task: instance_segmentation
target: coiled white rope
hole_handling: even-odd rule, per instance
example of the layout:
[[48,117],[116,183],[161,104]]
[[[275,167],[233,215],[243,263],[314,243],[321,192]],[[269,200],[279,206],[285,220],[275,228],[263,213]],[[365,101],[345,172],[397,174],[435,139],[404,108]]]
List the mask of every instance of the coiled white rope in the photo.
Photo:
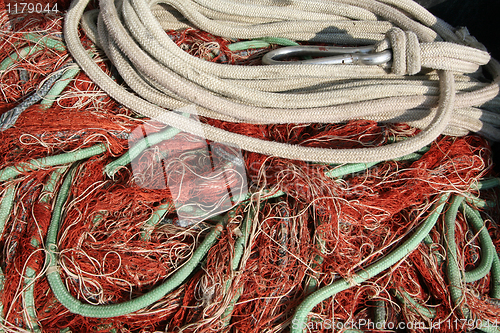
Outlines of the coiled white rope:
[[[255,1],[161,0],[100,0],[100,11],[82,15],[89,0],[74,0],[67,14],[64,30],[67,47],[86,74],[114,99],[138,113],[157,119],[169,125],[214,141],[225,142],[246,150],[292,159],[331,163],[369,162],[396,158],[413,152],[428,144],[441,134],[463,135],[475,130],[490,139],[500,141],[498,102],[490,102],[487,110],[480,107],[498,95],[500,67],[464,29],[456,31],[411,0],[346,0],[324,1],[317,0]],[[251,66],[224,65],[201,60],[182,51],[163,30],[170,27],[177,28],[189,25],[225,37],[248,39],[267,36],[341,44],[374,44],[375,52],[392,48],[393,58],[392,67],[348,65],[285,65]],[[267,124],[278,123],[331,123],[363,118],[386,122],[407,122],[424,130],[412,138],[382,147],[354,149],[331,149],[311,148],[261,140],[229,132],[189,119],[171,111],[191,104],[199,115],[229,121]],[[91,39],[100,45],[135,94],[118,85],[95,64],[81,44],[77,29],[82,16],[85,29]],[[478,79],[481,70],[486,68],[493,82],[483,82]]]

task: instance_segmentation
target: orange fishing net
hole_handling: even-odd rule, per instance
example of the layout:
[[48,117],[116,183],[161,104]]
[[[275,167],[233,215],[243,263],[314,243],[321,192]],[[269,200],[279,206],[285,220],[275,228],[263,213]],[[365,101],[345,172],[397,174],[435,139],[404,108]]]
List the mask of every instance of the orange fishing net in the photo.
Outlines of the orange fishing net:
[[[398,247],[424,221],[435,198],[442,193],[480,194],[474,187],[480,179],[494,176],[490,144],[480,136],[440,137],[416,159],[382,162],[368,169],[350,171],[339,177],[329,177],[329,171],[343,167],[288,160],[245,151],[238,154],[233,147],[182,133],[148,147],[110,177],[105,171],[108,165],[144,139],[165,130],[164,124],[137,116],[105,95],[84,73],[77,74],[49,109],[36,104],[24,110],[13,127],[0,132],[0,170],[25,162],[105,144],[104,153],[79,161],[58,232],[58,258],[63,282],[70,293],[83,303],[98,305],[121,303],[138,297],[160,285],[188,261],[210,230],[221,220],[226,221],[220,237],[183,283],[158,301],[134,313],[112,318],[95,318],[71,313],[53,294],[46,277],[45,242],[62,176],[53,180],[53,189],[46,187],[58,166],[22,169],[19,177],[1,182],[0,189],[5,197],[9,186],[16,186],[15,198],[0,241],[2,273],[5,281],[0,291],[1,327],[11,331],[74,332],[222,332],[276,332],[289,330],[296,307],[314,291],[341,278],[351,281],[354,275]],[[453,303],[447,279],[444,223],[441,218],[425,243],[388,270],[362,284],[356,285],[316,305],[307,324],[311,331],[341,331],[350,327],[377,333],[403,322],[410,332],[460,332],[463,311]],[[383,124],[362,119],[342,124],[255,125],[200,118],[201,122],[252,137],[313,147],[357,148],[378,146],[419,133],[406,124]],[[15,60],[0,77],[0,113],[7,112],[40,86],[42,80],[72,59],[66,52],[47,48]],[[227,45],[233,42],[192,28],[168,33],[186,51],[208,61],[251,65],[259,62],[262,51],[230,51]],[[58,38],[61,32],[62,14],[4,16],[2,23],[10,22],[14,33],[1,35],[0,59],[6,59],[34,43],[25,36],[28,31]],[[490,273],[466,286],[464,299],[473,319],[494,322],[500,317],[499,301],[489,295],[493,277]],[[457,214],[455,233],[458,265],[467,272],[474,269],[483,256],[481,244],[462,213]],[[496,250],[500,250],[498,206],[479,207]],[[481,190],[481,199],[498,204],[498,190]],[[384,308],[383,328],[374,326],[377,309]],[[114,69],[104,58],[98,58],[100,66],[112,74]],[[243,248],[239,242],[245,225],[250,225]],[[433,317],[413,303],[432,309]],[[196,224],[189,219],[202,216]],[[239,248],[242,256],[235,259]]]

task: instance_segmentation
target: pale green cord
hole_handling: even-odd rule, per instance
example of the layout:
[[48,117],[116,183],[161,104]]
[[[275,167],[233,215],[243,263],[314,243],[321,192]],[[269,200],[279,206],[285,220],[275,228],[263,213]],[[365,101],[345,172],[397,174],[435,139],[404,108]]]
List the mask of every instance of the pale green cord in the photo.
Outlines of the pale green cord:
[[[10,214],[13,207],[16,193],[16,185],[10,184],[5,190],[0,206],[0,239],[2,237],[6,223],[10,217]],[[5,278],[4,273],[0,267],[0,290],[4,290]],[[3,304],[0,299],[0,326],[2,326],[4,321],[3,314]]]
[[27,162],[22,162],[16,165],[4,168],[5,169],[0,170],[0,181],[5,181],[13,178],[24,172],[34,171],[46,167],[68,164],[100,154],[107,150],[106,144],[98,144],[88,148],[81,149],[71,152],[37,159],[33,159]]
[[[25,318],[26,326],[29,327],[32,332],[42,332],[37,321],[37,317],[36,313],[34,291],[36,274],[36,270],[28,266],[25,273],[24,282],[25,287],[23,294],[25,312],[23,314]],[[50,194],[55,191],[57,183],[60,178],[68,168],[67,166],[56,169],[52,172],[43,188],[42,195],[39,202],[50,203]],[[40,245],[35,236],[31,239],[31,243],[36,249]]]
[[42,45],[36,45],[32,46],[28,46],[21,49],[20,50],[13,53],[2,61],[0,64],[0,72],[4,71],[14,64],[15,62],[16,61],[27,56],[31,55],[35,53],[46,49],[46,47]]
[[265,37],[247,41],[243,41],[230,44],[227,46],[229,50],[234,51],[238,51],[250,49],[263,48],[269,47],[272,44],[283,46],[295,46],[300,44],[292,40],[286,38],[276,37]]
[[[309,277],[309,280],[306,286],[305,291],[306,295],[307,295],[317,290],[318,286],[318,274],[315,273],[315,274]],[[319,233],[316,233],[317,237],[316,238],[317,241],[316,246],[318,250],[319,250],[321,254],[324,254],[325,242],[324,240]],[[319,255],[315,255],[314,262],[310,265],[313,270],[320,266],[323,262],[323,256]],[[321,219],[319,219],[318,226],[318,228],[321,224]]]
[[253,40],[249,41],[246,41],[238,42],[231,44],[228,45],[228,49],[232,51],[239,51],[251,49],[266,48],[270,46],[270,44],[264,41],[260,40]]
[[[453,305],[459,306],[464,296],[462,291],[463,287],[463,274],[458,265],[457,249],[455,237],[455,230],[456,218],[458,211],[458,209],[465,197],[454,195],[445,215],[444,247],[447,254],[446,265],[446,269],[448,280],[450,296]],[[465,318],[468,318],[469,312],[468,308],[465,305],[462,309]]]
[[61,52],[66,51],[66,47],[64,41],[60,40],[53,39],[53,38],[32,33],[25,33],[23,36],[27,39],[37,44],[40,44],[44,46]]
[[475,197],[469,196],[467,197],[465,197],[465,199],[468,203],[477,208],[481,208],[482,209],[487,208],[491,208],[496,207],[497,203],[498,202],[493,201],[489,201]]
[[134,299],[117,304],[103,305],[92,305],[82,303],[70,294],[65,285],[60,274],[58,264],[58,259],[57,236],[64,205],[67,200],[72,181],[75,168],[72,168],[68,173],[59,191],[54,207],[50,225],[47,234],[46,244],[47,254],[46,258],[47,272],[47,278],[52,291],[60,303],[64,306],[72,313],[94,318],[107,318],[126,315],[146,307],[157,301],[184,282],[194,270],[217,240],[223,228],[222,224],[217,224],[193,253],[192,257],[167,280],[162,284],[149,292]]
[[[261,192],[261,198],[265,200],[269,200],[275,198],[281,197],[282,196],[286,193],[281,190],[277,190],[276,192],[271,195],[268,194],[273,191],[271,190],[266,189]],[[256,194],[249,192],[248,192],[246,196],[243,200],[244,202],[248,202],[252,197],[252,196]]]
[[80,69],[77,67],[75,68],[71,68],[66,71],[52,87],[47,93],[40,103],[44,108],[50,108],[53,104],[57,98],[62,92],[69,84],[73,78],[80,73]]
[[500,299],[500,260],[498,253],[494,256],[491,271],[491,280],[490,297],[498,299]]
[[49,48],[62,52],[66,50],[65,44],[61,41],[31,33],[27,33],[23,36],[29,40],[36,43],[36,45],[30,46],[25,47],[13,53],[2,61],[0,64],[0,71],[4,71],[10,67],[16,61],[20,59],[46,49]]
[[[440,266],[444,260],[443,258],[438,251],[434,249],[431,253],[434,257],[438,266]],[[427,245],[430,249],[434,243],[434,242],[429,234],[424,238],[423,242],[426,246]]]
[[254,208],[253,210],[250,206],[249,210],[244,219],[241,225],[240,232],[241,230],[241,236],[235,241],[233,258],[232,259],[232,270],[234,271],[238,270],[240,263],[242,257],[245,249],[247,245],[249,236],[252,228],[252,222],[255,216]]
[[169,203],[163,204],[158,206],[151,216],[144,224],[142,228],[141,235],[141,239],[147,241],[149,241],[151,237],[151,233],[153,228],[157,225],[168,212],[174,207],[172,203],[168,202]]
[[434,243],[434,242],[431,237],[432,236],[428,235],[423,239],[424,244],[429,245],[435,244]]
[[38,324],[37,319],[35,308],[34,287],[35,283],[36,271],[30,267],[27,267],[25,272],[24,283],[25,287],[23,295],[24,303],[24,307],[25,311],[23,313],[26,324],[30,331],[36,333],[42,332]]
[[50,195],[54,192],[58,182],[60,178],[66,171],[69,167],[70,166],[63,166],[61,167],[56,169],[50,174],[49,178],[43,188],[42,194],[41,195],[40,202],[47,203],[51,202],[50,201]]
[[[362,163],[355,163],[342,165],[335,168],[326,172],[325,171],[325,175],[330,178],[340,178],[347,175],[363,171],[383,162],[385,161],[376,161],[378,162]],[[420,154],[427,152],[430,148],[426,146],[416,152],[392,160],[395,161],[412,161],[420,159],[422,155]]]
[[301,333],[306,326],[307,315],[316,305],[335,294],[347,289],[354,285],[359,284],[375,276],[395,264],[400,260],[404,258],[416,248],[434,226],[450,194],[446,193],[441,195],[438,201],[433,207],[432,212],[426,220],[411,237],[396,249],[375,263],[353,275],[350,282],[344,279],[337,280],[330,285],[323,287],[306,298],[297,308],[292,321],[291,333]]
[[[105,166],[104,171],[108,177],[112,177],[120,168],[128,164],[138,156],[146,149],[150,147],[166,140],[169,140],[180,132],[182,132],[178,129],[173,127],[169,127],[165,129],[165,130],[151,134],[149,134],[138,142],[119,158],[109,163]],[[184,112],[183,116],[187,117],[190,115]]]
[[426,318],[433,319],[436,317],[436,309],[427,307],[421,304],[417,301],[409,294],[405,291],[400,291],[396,289],[393,289],[394,294],[397,299],[415,312]]
[[[490,297],[500,299],[500,260],[490,236],[479,213],[474,209],[466,205],[462,205],[464,211],[475,230],[481,230],[479,235],[483,234],[484,239],[480,239],[481,245],[482,255],[492,256],[491,273],[491,279]],[[481,325],[477,328],[483,332],[492,333],[499,333],[500,329],[497,325],[483,320]]]
[[485,225],[478,211],[477,211],[466,204],[462,203],[461,207],[468,219],[467,221],[471,224],[474,230],[479,233],[479,239],[481,247],[481,261],[473,270],[465,272],[464,276],[465,278],[465,282],[473,282],[483,278],[490,272],[494,256],[497,255],[496,249]]
[[373,314],[375,325],[375,327],[385,327],[386,325],[386,318],[387,314],[386,312],[385,301],[383,300],[378,300],[374,302],[373,310]]
[[492,178],[484,179],[473,185],[472,188],[474,190],[485,190],[493,188],[497,186],[500,186],[500,179],[499,177],[496,177]]
[[[240,266],[241,258],[243,257],[244,251],[247,245],[248,241],[252,228],[252,223],[255,216],[255,212],[250,205],[249,209],[242,223],[240,228],[241,234],[235,243],[234,248],[234,252],[232,257],[232,261],[231,268],[233,274],[242,269]],[[231,319],[231,315],[237,302],[245,289],[241,285],[236,291],[233,297],[229,303],[221,317],[223,321],[223,327],[229,325]],[[226,283],[226,291],[228,291],[232,284],[233,278],[231,277]]]
[[346,175],[347,175],[363,171],[368,169],[384,161],[380,161],[378,162],[363,163],[349,164],[343,165],[335,168],[326,172],[325,171],[325,176],[329,177],[330,178],[340,178]]
[[[224,311],[224,312],[221,317],[222,321],[222,326],[226,328],[229,324],[231,320],[231,316],[235,306],[241,295],[243,294],[244,288],[243,286],[240,286],[236,291],[234,295],[229,304]],[[230,287],[232,280],[227,281],[227,287]]]
[[10,217],[11,212],[13,208],[15,200],[16,188],[15,184],[11,184],[5,188],[4,194],[1,201],[0,208],[0,239],[1,239],[6,224]]

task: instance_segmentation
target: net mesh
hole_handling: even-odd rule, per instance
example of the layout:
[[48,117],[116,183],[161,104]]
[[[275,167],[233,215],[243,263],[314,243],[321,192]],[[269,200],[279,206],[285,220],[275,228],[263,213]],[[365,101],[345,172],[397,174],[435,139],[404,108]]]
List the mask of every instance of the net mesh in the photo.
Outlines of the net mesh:
[[[312,292],[341,278],[352,281],[355,273],[376,262],[398,246],[426,219],[433,201],[440,193],[479,194],[473,187],[479,179],[493,176],[490,143],[476,134],[458,138],[441,135],[418,160],[385,161],[363,171],[350,171],[340,178],[330,178],[327,172],[340,167],[285,159],[244,151],[237,157],[231,147],[182,133],[147,148],[110,178],[104,171],[107,165],[142,140],[140,133],[151,135],[165,129],[163,124],[136,116],[98,89],[83,72],[76,76],[49,109],[36,104],[23,112],[14,126],[0,133],[0,169],[11,167],[30,160],[74,151],[104,143],[108,147],[104,153],[81,161],[66,204],[58,236],[60,274],[70,293],[82,302],[97,305],[121,303],[144,294],[171,277],[188,260],[219,219],[227,219],[221,235],[204,259],[182,284],[160,300],[135,313],[113,318],[101,319],[72,314],[55,298],[46,279],[44,244],[62,177],[55,180],[52,191],[45,187],[59,166],[45,166],[22,171],[16,179],[0,183],[3,194],[9,186],[16,185],[15,201],[0,241],[1,267],[5,280],[0,296],[4,328],[32,330],[35,326],[47,333],[68,329],[74,332],[148,332],[159,331],[206,332],[275,332],[289,329],[295,309]],[[445,261],[448,255],[443,246],[444,225],[440,221],[430,234],[430,243],[422,244],[397,265],[361,285],[356,285],[318,304],[310,315],[306,327],[319,332],[331,331],[334,323],[373,323],[378,302],[384,304],[386,323],[425,323],[415,331],[451,332],[450,324],[465,317],[453,303],[449,290]],[[32,14],[10,22],[15,33],[1,36],[0,58],[13,62],[0,78],[0,113],[6,112],[35,90],[48,75],[69,61],[68,53],[47,48],[17,59],[15,55],[35,45],[24,32],[34,32],[60,39],[62,15],[45,16]],[[261,139],[313,147],[359,148],[374,147],[416,135],[419,131],[405,124],[385,124],[359,119],[341,124],[307,124],[261,125],[228,122],[200,117],[200,121],[229,131]],[[230,51],[228,45],[233,42],[192,28],[168,33],[182,49],[209,62],[257,65],[264,50]],[[491,274],[464,287],[465,301],[473,319],[496,321],[500,316],[499,306],[488,295],[491,291]],[[476,267],[483,253],[462,212],[456,218],[457,262],[465,272]],[[496,249],[500,251],[498,224],[499,206],[480,209]],[[252,200],[226,206],[217,199],[248,185]],[[176,211],[192,209],[192,198],[197,198],[194,210],[201,209],[210,217],[190,226]],[[498,203],[498,189],[479,193],[484,200]],[[150,224],[159,207],[170,206],[157,222]],[[247,218],[250,225],[243,247],[239,242]],[[414,302],[436,311],[433,319]],[[99,65],[110,74],[111,66],[101,58]],[[209,215],[216,207],[223,207],[228,213]],[[381,331],[367,326],[366,331]]]

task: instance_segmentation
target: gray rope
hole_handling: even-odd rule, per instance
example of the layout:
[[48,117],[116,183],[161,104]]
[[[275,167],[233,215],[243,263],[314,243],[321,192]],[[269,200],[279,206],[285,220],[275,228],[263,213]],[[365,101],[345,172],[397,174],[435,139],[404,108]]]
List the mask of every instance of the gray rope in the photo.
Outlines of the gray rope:
[[8,111],[0,115],[0,132],[5,130],[14,126],[19,116],[29,107],[37,103],[43,99],[47,94],[56,81],[63,75],[68,65],[66,65],[57,71],[51,74],[45,81],[39,89],[23,100],[20,104]]

